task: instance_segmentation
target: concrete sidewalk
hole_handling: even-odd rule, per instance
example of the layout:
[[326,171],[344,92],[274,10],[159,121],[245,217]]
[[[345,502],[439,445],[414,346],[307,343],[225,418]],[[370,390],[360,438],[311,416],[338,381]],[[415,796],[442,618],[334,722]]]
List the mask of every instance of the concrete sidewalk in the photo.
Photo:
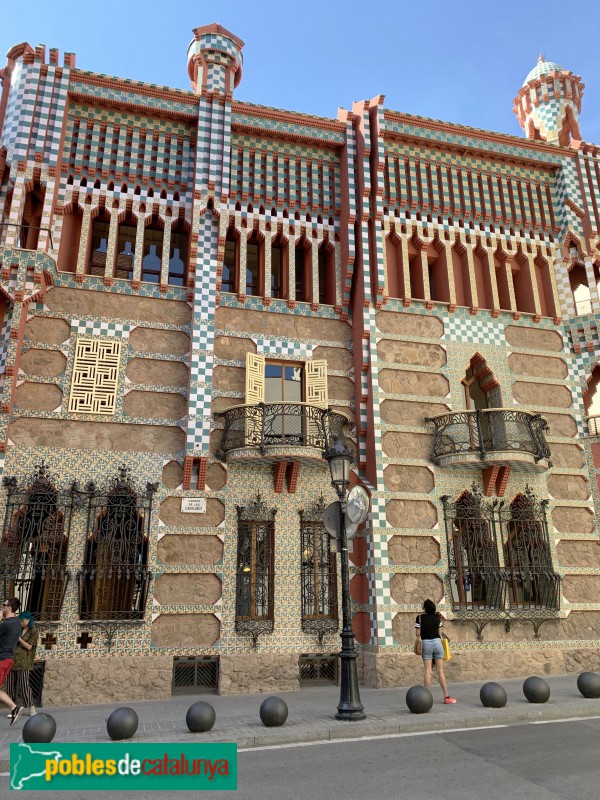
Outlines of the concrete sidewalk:
[[[486,709],[480,704],[479,691],[483,682],[451,684],[451,692],[458,701],[456,705],[443,705],[441,687],[433,685],[434,706],[428,714],[414,715],[408,711],[405,701],[406,687],[381,690],[361,687],[361,698],[367,714],[367,720],[353,723],[336,721],[334,717],[339,699],[339,688],[335,686],[305,688],[298,692],[280,693],[289,706],[288,722],[280,728],[265,728],[258,715],[260,705],[267,695],[259,694],[228,696],[202,695],[177,696],[166,700],[90,705],[47,708],[58,724],[55,742],[108,742],[105,720],[118,705],[127,705],[135,709],[139,717],[139,728],[133,742],[237,742],[240,748],[248,748],[371,736],[418,733],[426,731],[494,725],[505,725],[600,715],[600,700],[588,700],[581,696],[576,686],[577,674],[564,675],[545,677],[551,689],[551,699],[544,705],[529,704],[522,692],[523,678],[501,681],[508,694],[508,705],[502,709]],[[217,716],[213,730],[206,734],[190,734],[185,723],[185,715],[189,706],[198,700],[206,700],[214,706]],[[0,771],[8,770],[9,744],[20,740],[21,730],[27,719],[25,715],[11,728],[6,717],[0,720]]]

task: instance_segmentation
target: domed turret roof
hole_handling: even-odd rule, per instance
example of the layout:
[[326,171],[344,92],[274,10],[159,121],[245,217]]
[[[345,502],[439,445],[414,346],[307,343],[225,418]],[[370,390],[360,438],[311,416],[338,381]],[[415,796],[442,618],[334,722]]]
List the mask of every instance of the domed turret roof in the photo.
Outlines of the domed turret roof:
[[538,62],[536,65],[528,74],[523,83],[523,87],[529,82],[537,79],[543,75],[551,73],[556,71],[561,72],[566,70],[555,62],[546,61],[543,55],[539,55]]

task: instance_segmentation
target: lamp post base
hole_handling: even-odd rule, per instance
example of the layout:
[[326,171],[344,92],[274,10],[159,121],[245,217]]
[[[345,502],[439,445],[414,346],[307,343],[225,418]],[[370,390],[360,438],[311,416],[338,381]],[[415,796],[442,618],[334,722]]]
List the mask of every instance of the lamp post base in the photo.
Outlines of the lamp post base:
[[343,651],[339,654],[341,666],[340,699],[337,712],[335,716],[336,720],[351,721],[358,721],[366,719],[366,715],[360,699],[357,674],[357,668],[356,659],[357,655],[355,651]]

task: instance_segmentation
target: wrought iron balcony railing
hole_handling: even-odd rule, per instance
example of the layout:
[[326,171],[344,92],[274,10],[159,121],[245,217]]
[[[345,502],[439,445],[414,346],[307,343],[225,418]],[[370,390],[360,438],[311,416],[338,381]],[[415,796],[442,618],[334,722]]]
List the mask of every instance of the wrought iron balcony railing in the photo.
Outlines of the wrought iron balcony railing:
[[478,410],[462,410],[447,413],[425,420],[435,426],[431,455],[432,461],[440,466],[452,464],[485,467],[495,463],[536,468],[540,471],[551,467],[551,453],[544,434],[548,429],[547,423],[540,415],[516,409],[493,408]]
[[275,448],[280,449],[305,448],[317,451],[319,459],[322,453],[331,443],[335,434],[349,424],[349,419],[343,414],[304,403],[292,403],[279,402],[235,406],[217,415],[224,420],[224,430],[221,445],[221,453],[226,456],[234,451],[257,451],[262,455],[267,455]]
[[452,607],[454,611],[486,612],[499,611],[497,612],[522,610],[541,611],[545,610],[554,611],[560,609],[560,576],[550,568],[528,566],[523,568],[493,568],[485,567],[467,570],[453,567],[449,572],[452,595]]

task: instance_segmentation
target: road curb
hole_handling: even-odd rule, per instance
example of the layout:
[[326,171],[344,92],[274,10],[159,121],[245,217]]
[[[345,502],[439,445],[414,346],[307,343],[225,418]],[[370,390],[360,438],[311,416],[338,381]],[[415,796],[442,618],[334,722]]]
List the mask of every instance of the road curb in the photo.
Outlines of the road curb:
[[[566,721],[600,715],[600,704],[577,703],[566,708],[547,704],[540,708],[531,707],[520,709],[507,708],[491,711],[482,708],[480,713],[474,713],[462,718],[449,714],[441,719],[437,714],[433,718],[428,715],[412,715],[398,721],[370,721],[368,717],[363,723],[338,723],[333,727],[322,727],[311,730],[304,729],[300,730],[284,726],[278,730],[265,729],[265,734],[251,736],[231,734],[203,736],[190,734],[182,727],[176,734],[176,738],[170,738],[166,731],[163,739],[157,739],[158,731],[141,732],[130,741],[137,744],[160,741],[166,744],[180,744],[181,740],[212,743],[235,742],[240,750],[251,750],[256,748],[315,744],[326,742],[334,742],[376,737],[420,735],[438,732],[475,729],[484,727],[507,726],[544,722]],[[0,772],[9,772],[9,759],[0,757]],[[52,744],[73,744],[56,740]],[[108,737],[104,743],[109,743]]]

